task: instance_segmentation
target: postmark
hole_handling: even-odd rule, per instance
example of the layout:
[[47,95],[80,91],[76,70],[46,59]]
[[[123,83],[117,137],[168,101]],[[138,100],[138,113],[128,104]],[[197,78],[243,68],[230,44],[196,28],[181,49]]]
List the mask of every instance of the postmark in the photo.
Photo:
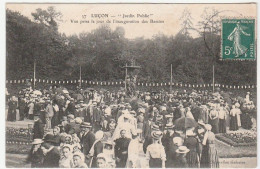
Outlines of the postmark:
[[256,51],[255,30],[255,19],[248,19],[242,18],[244,19],[222,19],[221,21],[222,25],[221,40],[221,59],[224,60],[255,60],[256,58]]

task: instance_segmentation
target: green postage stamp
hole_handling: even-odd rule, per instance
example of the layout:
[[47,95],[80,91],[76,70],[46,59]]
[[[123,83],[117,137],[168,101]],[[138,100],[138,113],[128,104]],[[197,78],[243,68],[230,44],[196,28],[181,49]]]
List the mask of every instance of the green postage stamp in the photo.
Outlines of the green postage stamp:
[[224,60],[230,59],[233,60],[254,60],[256,56],[255,31],[255,19],[222,19],[222,28],[221,41],[222,39],[221,48],[221,58]]

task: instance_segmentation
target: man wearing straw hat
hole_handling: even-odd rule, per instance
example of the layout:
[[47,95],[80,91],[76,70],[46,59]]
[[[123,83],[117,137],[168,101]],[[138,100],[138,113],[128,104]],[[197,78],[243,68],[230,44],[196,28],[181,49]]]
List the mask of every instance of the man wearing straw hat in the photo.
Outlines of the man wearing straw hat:
[[43,153],[41,149],[41,145],[43,142],[43,140],[41,139],[34,139],[34,141],[32,143],[32,147],[26,160],[26,161],[31,163],[31,168],[40,168],[42,167],[43,159],[44,158]]
[[80,128],[81,126],[81,140],[82,150],[86,158],[86,163],[88,164],[89,159],[90,161],[89,152],[95,141],[95,136],[91,131],[91,127],[92,127],[90,123],[84,122],[82,122]]

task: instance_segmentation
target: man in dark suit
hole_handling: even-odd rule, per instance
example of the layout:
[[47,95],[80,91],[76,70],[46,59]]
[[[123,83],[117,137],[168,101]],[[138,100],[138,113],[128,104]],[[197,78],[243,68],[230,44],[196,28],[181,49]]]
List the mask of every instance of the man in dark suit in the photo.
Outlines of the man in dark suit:
[[114,150],[115,148],[116,165],[117,168],[125,168],[127,159],[128,157],[128,147],[131,140],[131,139],[126,137],[125,135],[126,133],[126,129],[125,131],[124,129],[120,131],[121,137],[115,140],[115,145]]
[[144,124],[143,127],[143,137],[145,138],[151,135],[151,127],[152,127],[154,123],[153,121],[153,117],[151,114],[149,118]]
[[146,136],[143,144],[143,149],[144,153],[146,153],[147,147],[154,142],[153,141],[151,134],[152,131],[159,131],[160,130],[158,125],[153,124],[151,128],[150,134],[148,136],[147,134],[147,138]]
[[34,121],[33,131],[34,135],[33,133],[33,139],[42,139],[44,135],[44,129],[45,125],[41,119],[40,119],[39,115],[35,115],[34,117],[35,123]]
[[93,123],[94,131],[97,131],[101,129],[101,124],[100,124],[102,116],[102,112],[101,112],[100,108],[97,107],[97,103],[95,101],[93,104]]
[[66,117],[68,117],[68,124],[63,128],[65,128],[65,132],[69,134],[72,134],[70,133],[69,133],[75,126],[76,125],[75,120],[75,118],[73,114],[70,114]]
[[58,149],[51,144],[49,143],[43,143],[41,147],[44,155],[44,158],[42,166],[44,168],[58,168],[59,166],[60,153]]
[[65,113],[69,114],[73,114],[74,115],[76,111],[75,102],[73,98],[70,98],[70,104],[69,102],[68,106],[66,110],[67,112]]
[[91,131],[91,127],[92,127],[90,123],[84,122],[82,122],[80,128],[81,126],[81,136],[80,140],[81,138],[82,151],[86,158],[86,163],[89,164],[90,156],[89,157],[89,152],[95,141],[95,136]]

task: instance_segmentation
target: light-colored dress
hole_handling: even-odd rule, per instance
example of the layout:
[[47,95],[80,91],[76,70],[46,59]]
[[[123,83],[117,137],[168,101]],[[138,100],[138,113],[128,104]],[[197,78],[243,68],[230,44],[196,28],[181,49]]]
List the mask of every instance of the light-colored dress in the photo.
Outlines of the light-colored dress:
[[141,167],[139,155],[140,152],[138,148],[139,146],[139,141],[136,137],[136,139],[131,140],[128,147],[128,157],[126,165],[126,168],[139,168]]

